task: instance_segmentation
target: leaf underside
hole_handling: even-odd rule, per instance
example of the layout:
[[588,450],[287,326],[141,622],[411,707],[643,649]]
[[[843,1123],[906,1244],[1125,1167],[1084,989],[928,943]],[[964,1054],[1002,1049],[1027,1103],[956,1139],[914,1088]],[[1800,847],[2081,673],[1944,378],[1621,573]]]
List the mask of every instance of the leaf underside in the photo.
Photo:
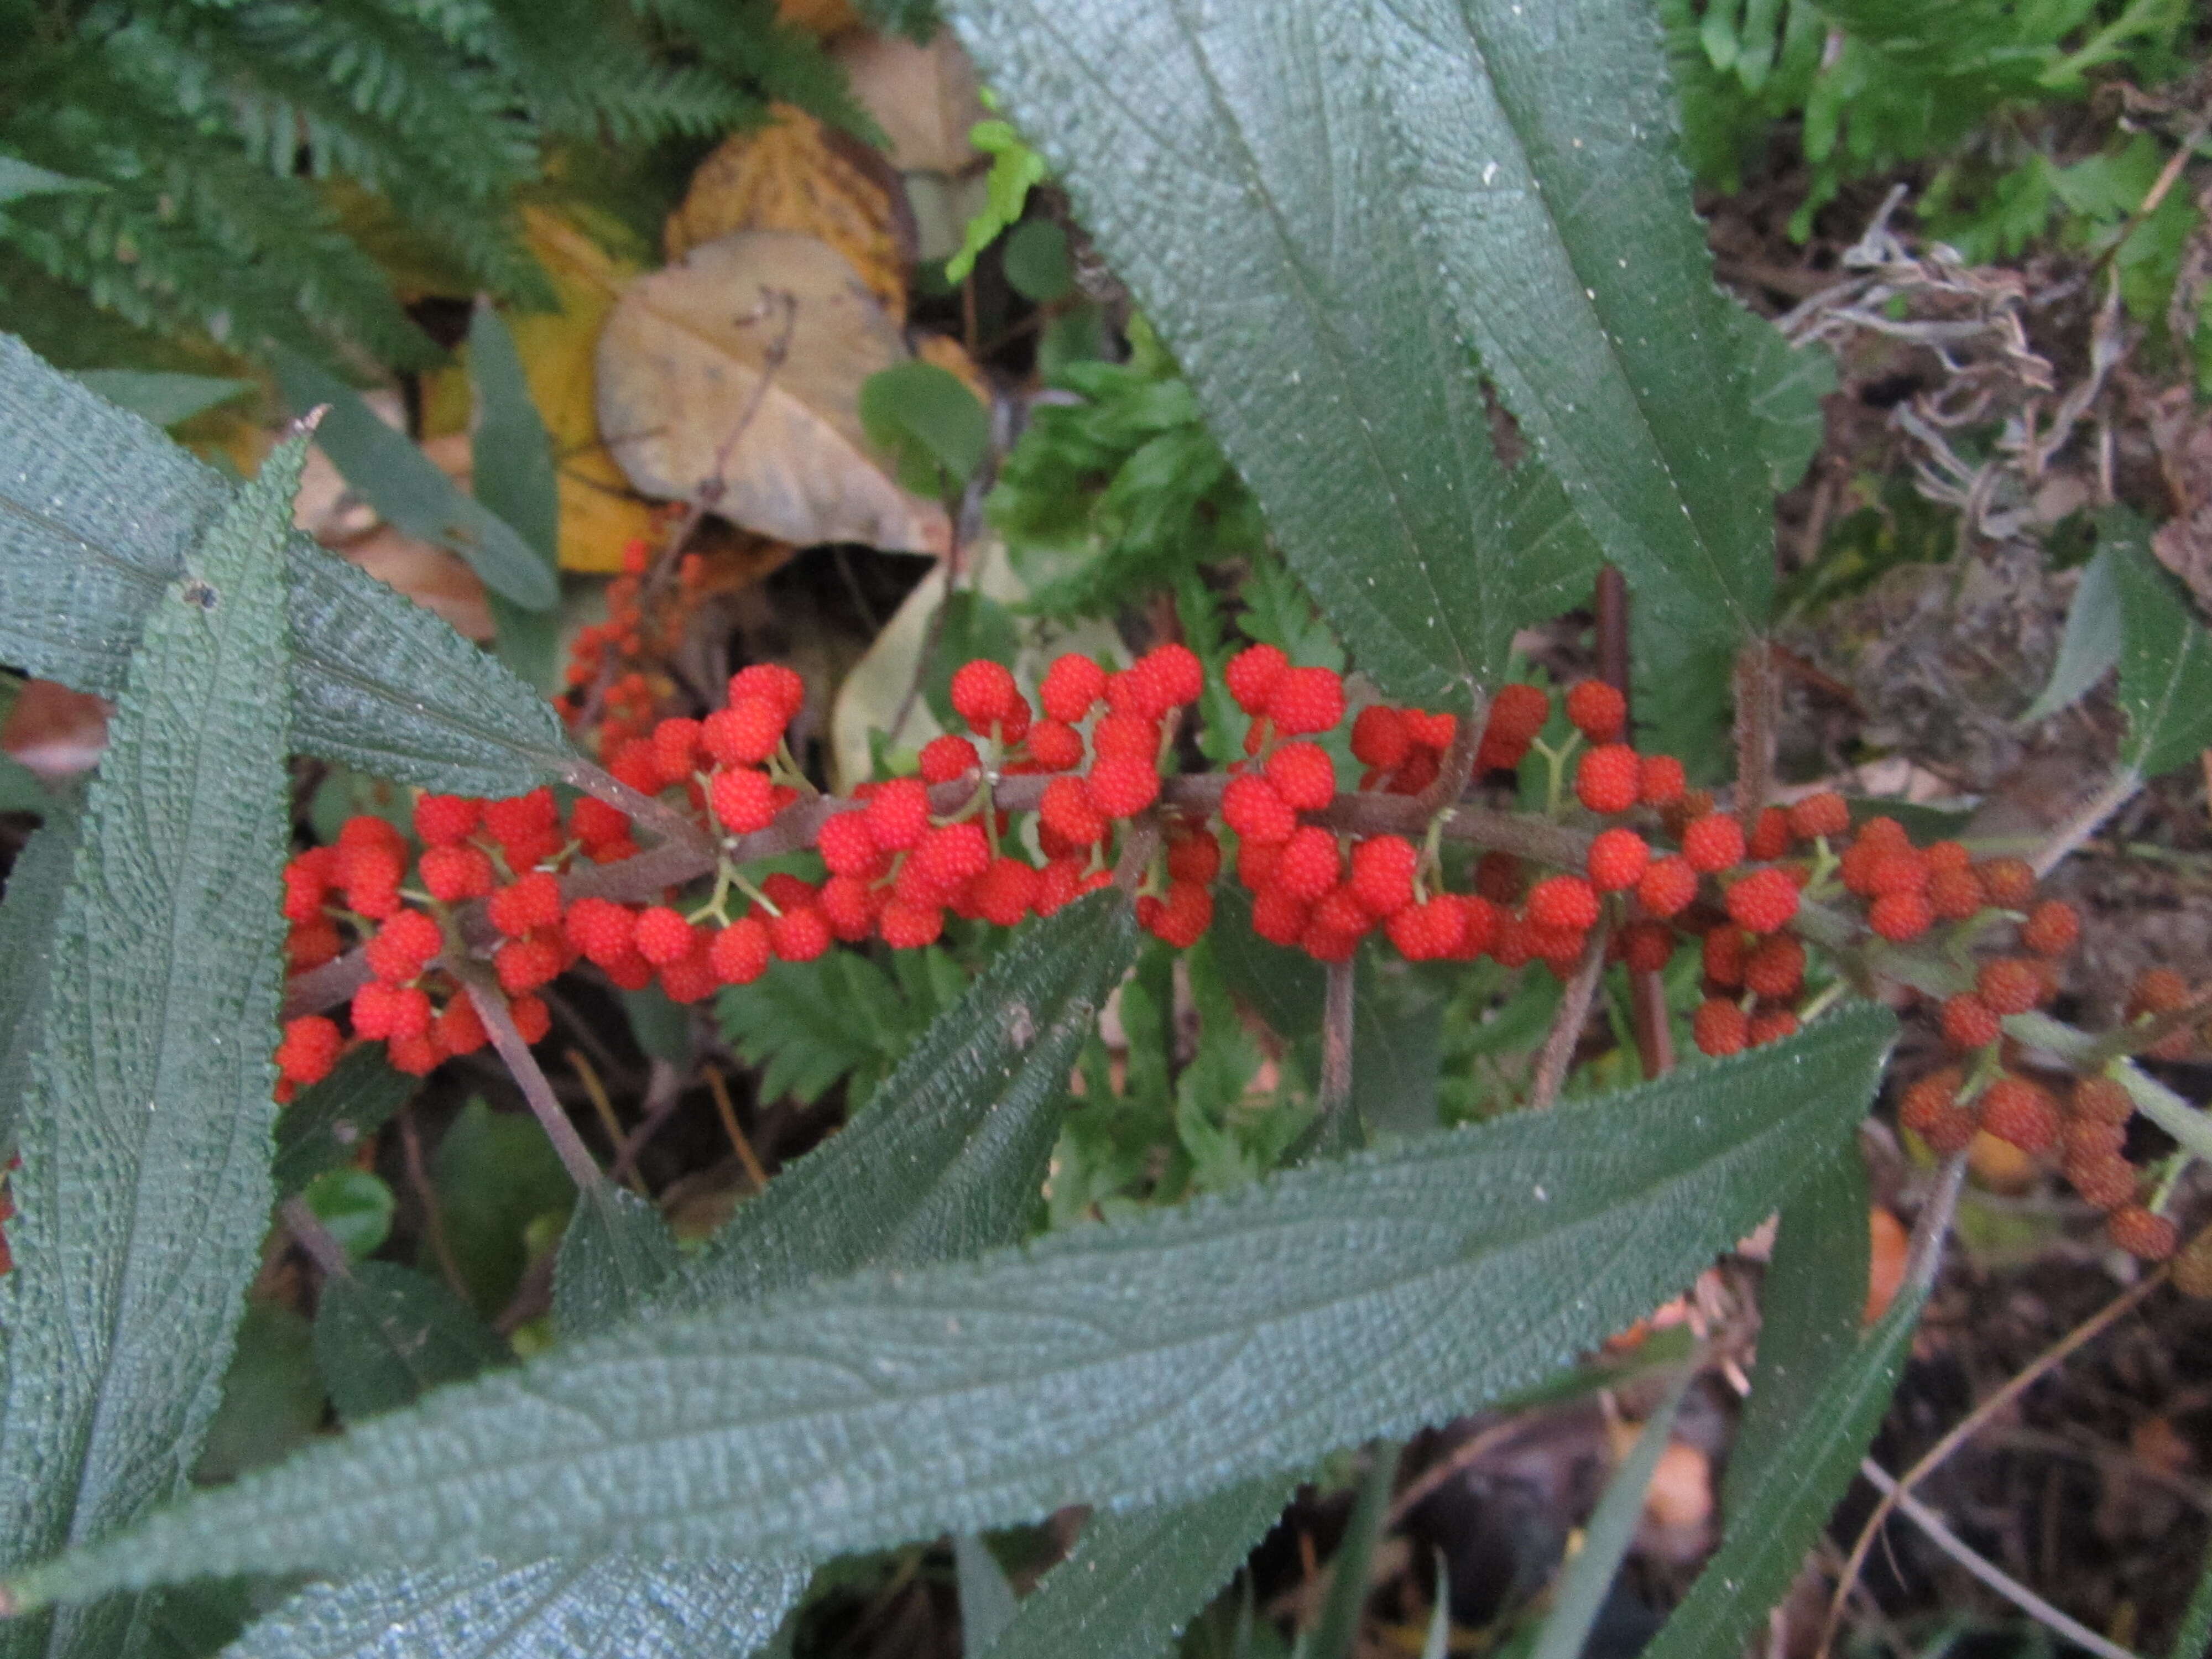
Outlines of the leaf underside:
[[118,1540],[22,1577],[17,1589],[32,1600],[212,1573],[428,1562],[459,1549],[516,1558],[605,1549],[684,1555],[797,1548],[819,1556],[1030,1520],[1073,1501],[1118,1508],[1186,1499],[1368,1437],[1443,1419],[1534,1379],[1676,1290],[1804,1178],[1803,1146],[1832,1141],[1863,1111],[1895,1029],[1887,1012],[1862,1007],[1827,1018],[1791,1040],[1601,1100],[1430,1137],[1399,1151],[1310,1168],[1121,1226],[1083,1228],[969,1263],[869,1272],[796,1290],[742,1313],[646,1321],[432,1397],[221,1491],[198,1495]]
[[[283,968],[279,879],[288,817],[283,543],[305,445],[278,451],[182,557],[178,579],[158,591],[126,676],[51,939],[50,981],[28,1069],[11,1236],[18,1263],[0,1290],[0,1323],[9,1333],[0,1419],[0,1550],[17,1562],[115,1531],[185,1484],[216,1404],[246,1289],[257,1270],[268,1206],[272,1042]],[[14,1655],[134,1653],[149,1638],[136,1598],[122,1597],[0,1626],[0,1650]]]
[[[0,334],[0,659],[83,691],[112,697],[119,692],[146,617],[199,534],[220,515],[235,492],[219,477],[143,420],[106,404],[12,338]],[[570,752],[557,715],[549,704],[432,614],[295,532],[287,544],[292,659],[292,741],[297,749],[383,777],[443,791],[496,796],[520,793],[554,775]]]

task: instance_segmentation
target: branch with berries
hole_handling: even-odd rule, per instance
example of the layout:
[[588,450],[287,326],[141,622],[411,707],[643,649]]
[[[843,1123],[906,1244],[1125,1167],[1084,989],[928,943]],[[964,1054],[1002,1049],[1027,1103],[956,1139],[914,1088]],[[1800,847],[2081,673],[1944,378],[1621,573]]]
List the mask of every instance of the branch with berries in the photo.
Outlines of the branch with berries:
[[[1689,1023],[1698,1048],[1717,1056],[1784,1038],[1847,988],[1925,1003],[1954,1059],[1906,1091],[1899,1121],[1939,1153],[1985,1133],[2058,1163],[2081,1195],[2109,1212],[2114,1240],[2151,1258],[2173,1250],[2172,1226],[2138,1200],[2141,1176],[2123,1157],[2125,1034],[2106,1040],[2064,1103],[2012,1066],[2005,1021],[2046,1006],[2079,925],[2020,859],[1976,860],[1955,841],[1917,847],[1893,818],[1853,823],[1845,800],[1829,792],[1735,815],[1688,784],[1680,761],[1631,746],[1621,692],[1594,679],[1565,692],[1564,736],[1547,744],[1553,700],[1536,685],[1505,684],[1472,721],[1453,713],[1369,703],[1348,724],[1352,781],[1322,743],[1350,714],[1343,678],[1255,645],[1225,664],[1223,689],[1249,720],[1244,760],[1218,774],[1177,771],[1184,722],[1206,688],[1200,659],[1171,643],[1115,672],[1075,653],[1054,659],[1030,700],[1002,665],[973,660],[952,675],[950,698],[963,727],[924,746],[917,775],[861,784],[848,799],[822,795],[799,771],[785,737],[804,692],[790,669],[756,665],[732,677],[724,708],[623,738],[564,818],[550,788],[495,802],[423,794],[412,814],[416,847],[386,821],[361,817],[285,872],[292,981],[278,1061],[286,1092],[325,1076],[349,1036],[385,1043],[392,1065],[416,1074],[489,1041],[477,1004],[494,979],[525,1042],[547,1030],[540,988],[582,962],[628,991],[654,985],[681,1004],[846,945],[917,950],[939,939],[949,915],[1007,929],[1117,881],[1132,892],[1139,924],[1171,946],[1189,947],[1213,924],[1215,885],[1226,872],[1249,893],[1253,931],[1328,964],[1345,963],[1373,935],[1410,962],[1490,960],[1589,988],[1607,961],[1649,976],[1694,946],[1705,993]],[[1501,809],[1535,756],[1544,810]],[[805,848],[820,860],[819,878],[749,867]],[[1547,1049],[1551,1088],[1571,1057],[1578,1022]],[[2195,1040],[2169,1017],[2142,1046]],[[1812,952],[1833,971],[1808,1001]]]

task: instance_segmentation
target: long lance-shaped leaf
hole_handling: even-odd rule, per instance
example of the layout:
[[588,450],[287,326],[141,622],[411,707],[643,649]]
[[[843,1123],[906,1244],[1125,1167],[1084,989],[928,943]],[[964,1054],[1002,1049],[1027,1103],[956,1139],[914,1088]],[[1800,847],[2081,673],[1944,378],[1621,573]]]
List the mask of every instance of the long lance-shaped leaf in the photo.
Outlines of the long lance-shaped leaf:
[[2112,555],[2121,603],[2120,700],[2130,720],[2123,760],[2139,777],[2153,777],[2191,761],[2212,739],[2212,633],[2197,617],[2180,584],[2153,560],[2141,520],[2122,509],[2113,509],[2100,521],[2106,544]]
[[[576,1237],[564,1241],[556,1288],[564,1332],[600,1328],[620,1319],[622,1295],[650,1298],[659,1310],[742,1306],[774,1292],[879,1262],[915,1266],[965,1256],[1019,1238],[1034,1209],[1058,1126],[1058,1101],[1078,1049],[1134,952],[1135,930],[1127,899],[1111,892],[1091,896],[1031,927],[990,964],[961,1003],[939,1018],[850,1125],[742,1207],[691,1270],[654,1286],[659,1218],[619,1189],[580,1195]],[[391,1571],[307,1589],[234,1644],[228,1659],[363,1659],[425,1653],[444,1659],[655,1656],[740,1655],[765,1639],[806,1585],[808,1565],[789,1558],[676,1562],[608,1555],[591,1564],[542,1564],[505,1572],[489,1563],[460,1571]],[[694,1626],[684,1612],[705,1601],[726,1607],[720,1625]],[[605,1603],[610,1610],[586,1632],[577,1626],[574,1608]]]
[[28,1081],[30,1056],[43,1018],[51,978],[54,931],[74,857],[77,828],[72,815],[49,819],[28,841],[9,872],[4,903],[0,902],[0,1162],[13,1154],[17,1120]]
[[[213,524],[153,605],[88,803],[52,938],[49,989],[30,1063],[14,1236],[19,1261],[0,1302],[8,1341],[0,1417],[0,1550],[18,1562],[112,1533],[185,1483],[215,1407],[269,1211],[273,1041],[283,967],[278,873],[287,841],[284,546],[306,444],[295,438]],[[144,1639],[134,1602],[119,1599],[0,1632],[9,1653],[117,1653]]]
[[1647,0],[1577,0],[1573,5],[1530,5],[1513,0],[1373,0],[1367,9],[1377,91],[1410,166],[1405,182],[1450,298],[1455,325],[1468,334],[1505,404],[1640,599],[1640,627],[1735,641],[1765,626],[1772,586],[1771,490],[1746,389],[1730,302],[1717,291],[1676,138],[1660,27]]
[[1801,1568],[1804,1555],[1847,1486],[1885,1410],[1911,1341],[1927,1288],[1917,1276],[1901,1291],[1883,1318],[1861,1335],[1856,1331],[1866,1294],[1868,1248],[1865,1179],[1855,1151],[1829,1163],[1784,1210],[1773,1264],[1761,1300],[1766,1314],[1749,1404],[1725,1486],[1723,1542],[1646,1652],[1646,1659],[1700,1659],[1737,1651]]
[[[1507,471],[1498,459],[1471,338],[1408,192],[1413,162],[1365,70],[1371,25],[1360,7],[1322,0],[957,0],[945,10],[1018,123],[1067,183],[1083,218],[1182,362],[1213,431],[1255,494],[1279,544],[1364,667],[1395,696],[1437,701],[1464,676],[1488,681],[1502,671],[1514,627],[1571,605],[1586,592],[1596,549],[1542,466]],[[1145,65],[1140,97],[1115,65]]]
[[1170,1650],[1187,1623],[1240,1565],[1280,1513],[1295,1485],[1282,1476],[1268,1475],[1236,1483],[1188,1503],[1093,1516],[1068,1560],[1048,1574],[1018,1608],[1014,1620],[989,1651],[989,1659],[1058,1659],[1072,1654],[1088,1659],[1153,1659]]
[[[85,691],[116,696],[147,617],[200,533],[222,514],[235,493],[225,481],[142,419],[106,403],[9,336],[0,335],[0,659]],[[570,751],[550,705],[430,613],[295,532],[288,539],[293,741],[298,749],[404,782],[465,793],[513,795],[556,775]]]
[[1532,1381],[1682,1285],[1804,1177],[1804,1147],[1829,1144],[1863,1109],[1895,1029],[1886,1012],[1862,1007],[1824,1019],[1791,1040],[1594,1102],[1431,1137],[1403,1149],[1303,1170],[1130,1224],[1052,1235],[1034,1246],[922,1271],[878,1270],[787,1293],[743,1315],[649,1321],[440,1395],[14,1579],[19,1605],[206,1574],[429,1562],[459,1551],[517,1558],[606,1549],[684,1554],[793,1548],[821,1555],[1029,1520],[1079,1500],[1119,1508],[1184,1499],[1380,1434],[1403,1434]]

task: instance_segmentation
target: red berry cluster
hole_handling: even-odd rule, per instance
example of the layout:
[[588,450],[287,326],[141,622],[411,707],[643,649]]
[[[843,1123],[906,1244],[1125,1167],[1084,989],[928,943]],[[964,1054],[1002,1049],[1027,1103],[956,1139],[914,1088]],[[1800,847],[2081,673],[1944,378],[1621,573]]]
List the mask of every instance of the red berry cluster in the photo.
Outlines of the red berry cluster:
[[[432,793],[417,798],[412,820],[421,851],[391,822],[367,815],[348,819],[335,843],[296,855],[283,869],[288,957],[295,972],[319,967],[341,953],[345,929],[358,941],[369,977],[351,996],[348,1016],[355,1036],[384,1042],[395,1067],[421,1076],[450,1056],[472,1052],[489,1040],[474,1006],[438,963],[450,949],[451,906],[478,899],[501,939],[491,959],[519,1030],[534,1042],[550,1027],[548,1010],[533,993],[574,961],[562,930],[562,905],[557,866],[579,851],[608,860],[635,852],[626,819],[588,798],[579,801],[565,832],[551,791],[542,788],[523,796],[492,801]],[[319,1014],[289,1020],[276,1051],[280,1100],[329,1074],[345,1042],[337,1024]],[[417,886],[405,885],[411,866]]]
[[686,555],[678,562],[677,586],[665,604],[647,608],[647,575],[651,563],[651,551],[645,540],[634,538],[623,546],[623,574],[607,584],[605,620],[579,628],[573,639],[563,678],[569,695],[561,704],[571,723],[588,721],[594,727],[602,753],[652,729],[656,702],[655,676],[646,672],[649,664],[665,659],[707,575],[705,562],[698,554]]

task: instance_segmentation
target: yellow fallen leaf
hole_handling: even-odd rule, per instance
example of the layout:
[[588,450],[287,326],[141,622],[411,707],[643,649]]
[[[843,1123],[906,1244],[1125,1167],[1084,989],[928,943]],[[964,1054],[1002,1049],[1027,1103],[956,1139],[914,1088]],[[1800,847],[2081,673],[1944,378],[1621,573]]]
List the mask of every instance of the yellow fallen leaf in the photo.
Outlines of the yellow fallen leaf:
[[860,387],[870,375],[909,357],[900,331],[845,258],[817,239],[786,232],[747,231],[696,246],[683,260],[633,283],[610,313],[596,355],[599,427],[632,484],[647,496],[690,499],[705,480],[719,479],[715,513],[745,529],[799,546],[849,540],[890,550],[941,553],[950,543],[944,508],[901,491],[866,440],[857,412]]
[[983,159],[969,140],[970,128],[990,115],[981,102],[973,64],[949,30],[940,30],[927,46],[901,36],[860,33],[844,37],[832,48],[831,56],[845,71],[854,98],[883,130],[892,163],[900,172],[962,173]]
[[620,572],[623,544],[634,538],[656,538],[653,505],[639,497],[601,441],[596,413],[594,348],[605,318],[638,267],[617,258],[575,223],[542,207],[525,209],[526,242],[548,273],[562,306],[557,312],[511,313],[507,319],[534,401],[551,437],[556,460],[561,508],[559,562],[562,569],[605,574]]
[[791,106],[777,105],[768,125],[727,138],[696,168],[684,201],[669,216],[663,229],[665,255],[672,263],[700,244],[739,230],[793,231],[815,236],[846,257],[896,321],[903,321],[907,300],[904,273],[910,257],[892,206],[897,178],[875,152],[830,134],[813,117]]
[[778,21],[826,39],[860,27],[862,21],[848,0],[776,0]]
[[929,334],[921,336],[915,343],[915,355],[923,361],[944,369],[963,381],[988,410],[993,404],[993,392],[986,379],[958,341],[946,335]]

